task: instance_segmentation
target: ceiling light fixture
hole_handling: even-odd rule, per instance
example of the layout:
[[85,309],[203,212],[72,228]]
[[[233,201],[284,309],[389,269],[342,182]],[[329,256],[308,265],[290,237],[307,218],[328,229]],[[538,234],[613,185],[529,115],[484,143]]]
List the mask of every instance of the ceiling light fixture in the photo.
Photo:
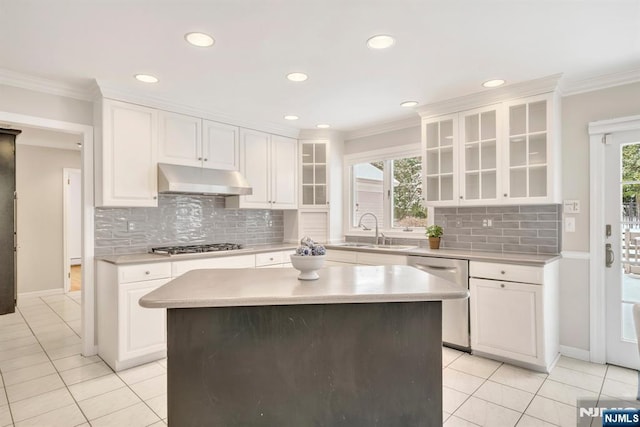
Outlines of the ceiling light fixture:
[[145,74],[136,74],[135,77],[138,80],[145,83],[156,83],[160,80],[154,76]]
[[392,36],[388,35],[375,35],[367,40],[367,46],[372,49],[385,49],[390,47],[395,44],[395,40]]
[[504,84],[505,84],[505,80],[501,79],[492,79],[494,80],[489,80],[482,83],[482,86],[486,88],[492,88],[500,86]]
[[298,116],[294,115],[286,115],[285,114],[284,119],[293,121],[294,120],[298,120],[299,118]]
[[196,32],[186,33],[184,37],[186,41],[190,44],[197,47],[209,47],[215,44],[215,40],[209,35],[204,33]]
[[308,79],[308,75],[304,73],[300,72],[294,72],[287,74],[286,78],[291,81],[294,82],[302,82]]
[[323,129],[330,128],[330,125],[328,124],[317,124],[316,127],[320,129]]
[[401,107],[413,107],[418,105],[418,102],[416,101],[405,101],[400,104]]

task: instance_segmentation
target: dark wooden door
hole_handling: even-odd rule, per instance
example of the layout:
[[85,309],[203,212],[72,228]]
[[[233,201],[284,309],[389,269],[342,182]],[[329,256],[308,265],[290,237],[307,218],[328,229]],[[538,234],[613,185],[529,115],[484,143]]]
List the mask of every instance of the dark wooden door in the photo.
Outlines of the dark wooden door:
[[16,251],[15,242],[16,235],[15,220],[15,194],[16,188],[15,165],[15,140],[20,130],[0,129],[0,315],[14,312],[16,299]]

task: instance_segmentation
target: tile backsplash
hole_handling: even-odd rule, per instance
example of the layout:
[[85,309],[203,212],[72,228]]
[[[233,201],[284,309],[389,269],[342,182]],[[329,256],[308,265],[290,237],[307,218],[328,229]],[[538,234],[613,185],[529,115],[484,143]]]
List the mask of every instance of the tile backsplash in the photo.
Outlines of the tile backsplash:
[[469,207],[435,208],[435,224],[442,226],[444,231],[441,243],[442,248],[475,250],[482,251],[539,254],[559,254],[561,247],[561,224],[562,214],[561,205],[556,204],[548,205],[528,205]]
[[140,208],[95,208],[95,252],[97,256],[106,255],[148,252],[151,247],[178,244],[182,245],[189,244],[223,242],[241,243],[246,245],[257,244],[282,243],[284,232],[284,215],[282,210],[262,210],[226,209],[223,197],[187,195],[159,195],[158,207]]

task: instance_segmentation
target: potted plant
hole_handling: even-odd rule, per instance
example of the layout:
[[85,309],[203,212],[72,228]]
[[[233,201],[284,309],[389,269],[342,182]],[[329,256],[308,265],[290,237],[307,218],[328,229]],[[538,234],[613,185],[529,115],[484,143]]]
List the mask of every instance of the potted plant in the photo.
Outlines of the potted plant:
[[439,249],[440,242],[443,232],[443,228],[438,225],[432,225],[426,228],[426,234],[429,239],[429,245],[430,249]]

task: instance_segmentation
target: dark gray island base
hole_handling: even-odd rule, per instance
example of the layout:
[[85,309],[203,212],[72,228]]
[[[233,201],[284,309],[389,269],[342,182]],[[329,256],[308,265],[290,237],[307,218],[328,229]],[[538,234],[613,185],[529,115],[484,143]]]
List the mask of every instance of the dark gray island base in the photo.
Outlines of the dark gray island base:
[[320,272],[321,278],[313,283],[296,281],[297,271],[289,269],[250,270],[197,270],[186,274],[142,298],[140,304],[146,307],[167,307],[168,337],[168,421],[170,426],[210,426],[214,427],[253,426],[275,427],[442,426],[442,408],[441,299],[467,298],[467,293],[413,267],[399,266],[374,267],[329,267]]

